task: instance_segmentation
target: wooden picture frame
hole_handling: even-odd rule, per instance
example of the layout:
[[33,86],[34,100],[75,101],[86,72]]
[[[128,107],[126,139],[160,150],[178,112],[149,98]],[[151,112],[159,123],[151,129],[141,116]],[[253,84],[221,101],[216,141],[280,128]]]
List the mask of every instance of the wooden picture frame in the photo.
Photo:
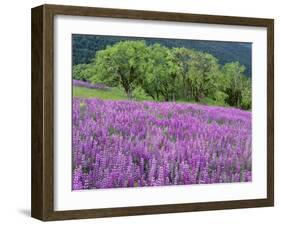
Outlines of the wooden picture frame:
[[[157,214],[181,212],[214,210],[259,207],[274,206],[274,20],[272,19],[220,16],[178,13],[143,11],[119,9],[99,8],[70,6],[54,5],[42,5],[32,9],[32,118],[32,188],[31,213],[32,217],[45,221],[56,220],[91,218],[123,216],[150,214]],[[233,25],[263,27],[267,29],[267,161],[267,198],[229,201],[223,201],[196,203],[183,203],[164,205],[142,206],[114,208],[86,209],[81,209],[65,211],[54,211],[54,204],[54,107],[54,15],[62,15],[135,19],[145,20],[166,21],[198,23],[225,25]]]

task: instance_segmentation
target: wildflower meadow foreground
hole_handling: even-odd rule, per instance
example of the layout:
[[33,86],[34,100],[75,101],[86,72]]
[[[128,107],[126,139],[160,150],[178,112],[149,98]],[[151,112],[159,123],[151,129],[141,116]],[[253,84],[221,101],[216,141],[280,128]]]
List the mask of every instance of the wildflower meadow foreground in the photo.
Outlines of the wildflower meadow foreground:
[[73,190],[108,188],[153,186],[200,184],[239,182],[247,182],[252,180],[251,152],[251,112],[233,108],[215,107],[195,104],[166,102],[141,102],[125,100],[114,101],[97,99],[85,99],[73,97],[73,104]]

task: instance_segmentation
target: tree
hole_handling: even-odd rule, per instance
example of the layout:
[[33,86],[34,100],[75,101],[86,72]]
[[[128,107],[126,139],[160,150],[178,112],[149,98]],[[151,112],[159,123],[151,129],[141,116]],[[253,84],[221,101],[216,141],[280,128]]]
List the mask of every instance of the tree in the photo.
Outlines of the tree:
[[191,61],[191,56],[192,50],[191,50],[184,48],[172,48],[171,51],[174,56],[175,60],[175,63],[181,68],[180,73],[180,78],[181,76],[179,90],[181,98],[187,99],[190,97],[191,93],[190,94],[191,87],[188,76],[189,64],[190,59]]
[[188,78],[191,85],[191,95],[197,102],[201,100],[203,98],[207,96],[212,96],[217,89],[219,85],[219,81],[220,73],[218,61],[215,57],[210,54],[201,52],[193,51],[191,55],[191,58],[189,62],[189,69],[188,74],[189,72]]
[[246,110],[251,109],[252,101],[252,92],[251,83],[251,79],[250,79],[246,77],[244,78],[245,82],[244,87],[243,86],[242,93],[241,108]]
[[175,101],[177,93],[177,84],[179,74],[181,69],[180,66],[176,64],[176,59],[172,53],[169,48],[162,46],[159,44],[155,44],[149,47],[149,59],[146,66],[145,77],[144,81],[142,85],[143,88],[147,94],[156,100],[163,100],[168,101],[172,100]]
[[102,82],[108,85],[113,86],[121,86],[124,90],[129,98],[131,99],[133,90],[140,84],[142,83],[143,77],[148,59],[147,47],[144,41],[122,41],[112,46],[108,46],[105,50],[98,51],[96,57],[94,61],[94,67],[95,75],[90,79],[94,82]]
[[73,66],[73,79],[87,81],[94,75],[93,66],[94,65],[88,64],[80,64]]
[[228,95],[227,102],[229,105],[238,107],[239,108],[244,107],[242,108],[249,109],[251,106],[251,80],[249,79],[244,75],[245,67],[238,62],[231,62],[233,63],[228,63],[223,66],[222,70],[224,75],[227,80],[228,81],[226,86],[225,87],[225,91]]

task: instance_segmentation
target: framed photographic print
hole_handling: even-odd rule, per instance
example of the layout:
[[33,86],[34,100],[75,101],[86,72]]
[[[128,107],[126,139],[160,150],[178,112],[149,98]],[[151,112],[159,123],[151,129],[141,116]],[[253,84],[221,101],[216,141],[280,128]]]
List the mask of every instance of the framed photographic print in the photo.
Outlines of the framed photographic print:
[[58,220],[196,211],[274,206],[274,20],[268,19],[189,14],[55,5],[43,5],[32,9],[32,216],[41,220]]

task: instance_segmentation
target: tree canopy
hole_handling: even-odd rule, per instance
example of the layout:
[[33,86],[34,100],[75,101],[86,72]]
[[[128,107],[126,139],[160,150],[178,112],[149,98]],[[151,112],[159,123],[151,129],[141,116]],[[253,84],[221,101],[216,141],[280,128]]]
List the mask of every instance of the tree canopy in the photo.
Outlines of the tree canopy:
[[97,52],[104,49],[108,46],[112,46],[117,43],[121,41],[132,40],[144,40],[148,46],[158,43],[169,48],[180,48],[193,49],[197,51],[206,52],[210,53],[218,59],[219,63],[223,65],[227,63],[239,61],[241,64],[246,66],[245,75],[251,77],[252,70],[251,65],[251,44],[249,43],[230,42],[214,41],[198,40],[176,39],[162,38],[130,37],[114,36],[94,35],[76,34],[72,34],[72,59],[73,65],[82,64],[88,64],[95,57]]
[[212,55],[208,53],[185,48],[169,48],[158,43],[148,46],[145,41],[119,41],[113,45],[109,45],[103,50],[97,51],[96,55],[89,64],[79,64],[73,67],[73,77],[76,79],[91,81],[93,83],[103,83],[109,86],[122,88],[128,97],[132,99],[137,92],[148,96],[157,101],[187,101],[207,103],[226,106],[232,106],[244,109],[251,109],[251,79],[244,75],[246,68],[238,62],[233,62],[220,65],[218,59]]
[[147,64],[148,58],[148,50],[146,47],[145,42],[141,41],[123,41],[125,42],[120,42],[111,47],[109,46],[104,50],[99,51],[94,61],[94,65],[95,76],[93,76],[91,80],[94,82],[103,82],[111,86],[122,86],[126,93],[129,98],[132,98],[132,93],[135,88],[142,83],[145,73],[145,69]]

